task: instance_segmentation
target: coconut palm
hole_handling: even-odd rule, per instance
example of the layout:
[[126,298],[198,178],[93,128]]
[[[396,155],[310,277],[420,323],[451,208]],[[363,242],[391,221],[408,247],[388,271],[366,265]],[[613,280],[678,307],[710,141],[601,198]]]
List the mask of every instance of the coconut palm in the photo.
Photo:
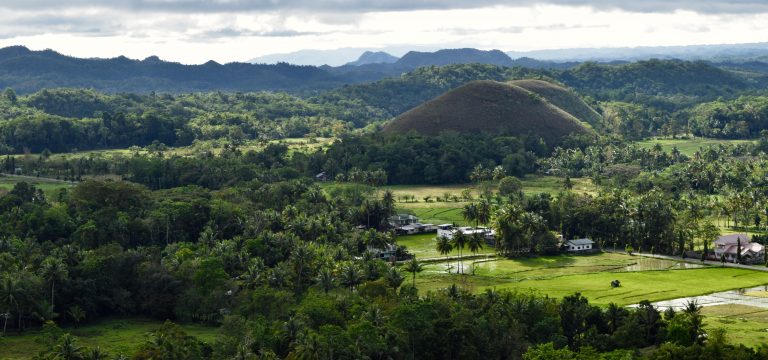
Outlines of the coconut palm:
[[364,277],[363,273],[361,272],[355,264],[350,263],[344,266],[341,273],[340,278],[341,283],[346,287],[352,290],[363,281]]
[[469,203],[464,206],[462,210],[462,215],[465,220],[469,222],[473,222],[475,223],[475,227],[477,227],[478,217],[478,208],[477,204],[473,203]]
[[[483,244],[484,240],[482,235],[476,232],[469,237],[467,244],[468,248],[473,255],[475,255],[483,248]],[[474,274],[475,267],[474,266],[474,261],[472,268]]]
[[423,271],[423,267],[421,263],[414,257],[406,264],[406,271],[412,274],[413,278],[413,286],[415,289],[416,274],[422,271]]
[[95,346],[97,347],[91,349],[84,354],[83,359],[85,360],[104,360],[109,359],[109,354],[103,350],[98,346]]
[[458,229],[453,235],[451,242],[454,248],[458,250],[459,254],[459,271],[463,272],[462,252],[468,241],[468,236]]
[[394,266],[390,266],[387,271],[384,275],[385,280],[389,286],[393,288],[393,290],[397,290],[397,288],[401,285],[404,280],[404,278],[399,270]]
[[51,257],[47,257],[42,263],[40,269],[40,275],[50,287],[51,291],[51,299],[50,303],[55,306],[54,298],[55,292],[55,287],[56,283],[65,280],[68,276],[67,266],[59,259]]
[[76,305],[75,306],[71,306],[67,312],[75,323],[75,327],[77,328],[79,327],[79,323],[86,317],[86,313],[80,306]]
[[453,245],[451,239],[442,236],[438,236],[437,239],[436,244],[436,248],[438,252],[442,255],[448,255],[453,249]]
[[84,358],[82,352],[83,348],[77,345],[77,339],[73,336],[69,334],[64,334],[61,338],[59,342],[52,350],[51,354],[55,359],[70,360],[81,360]]
[[16,308],[20,320],[21,318],[20,309],[22,300],[24,296],[24,289],[18,277],[9,274],[0,279],[0,303],[6,310],[4,314],[3,334],[6,334],[7,322],[10,317],[11,309]]
[[335,279],[331,269],[325,267],[320,270],[318,276],[318,281],[320,285],[326,294],[335,287]]

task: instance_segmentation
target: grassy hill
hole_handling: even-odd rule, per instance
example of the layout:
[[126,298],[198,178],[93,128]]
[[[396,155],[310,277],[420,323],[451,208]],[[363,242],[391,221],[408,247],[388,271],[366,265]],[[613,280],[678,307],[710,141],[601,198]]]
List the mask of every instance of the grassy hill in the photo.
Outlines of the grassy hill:
[[551,103],[579,119],[597,128],[602,121],[602,116],[574,93],[570,90],[546,81],[532,80],[516,80],[509,83],[523,88],[529,91],[536,93],[545,98]]
[[404,133],[412,130],[425,135],[435,135],[447,130],[462,132],[481,132],[514,135],[524,135],[531,134],[542,137],[548,144],[555,144],[564,136],[574,133],[587,133],[591,131],[574,116],[554,105],[541,96],[516,85],[492,81],[474,81],[447,92],[440,96],[410,110],[394,119],[384,127],[383,133]]

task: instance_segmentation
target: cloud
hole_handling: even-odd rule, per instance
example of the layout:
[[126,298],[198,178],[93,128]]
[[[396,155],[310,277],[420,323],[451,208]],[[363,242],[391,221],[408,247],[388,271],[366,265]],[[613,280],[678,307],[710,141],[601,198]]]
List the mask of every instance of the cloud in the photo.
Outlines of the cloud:
[[287,11],[325,12],[332,13],[357,13],[390,11],[461,9],[479,8],[493,6],[527,6],[547,4],[556,5],[585,6],[600,10],[611,10],[616,9],[639,12],[672,12],[678,10],[687,10],[709,14],[716,13],[731,14],[768,12],[768,3],[764,0],[733,0],[729,1],[715,0],[639,0],[635,1],[617,0],[487,0],[317,0],[66,0],[3,0],[0,8],[15,10],[40,10],[86,8],[102,8],[140,12],[149,11],[188,13]]

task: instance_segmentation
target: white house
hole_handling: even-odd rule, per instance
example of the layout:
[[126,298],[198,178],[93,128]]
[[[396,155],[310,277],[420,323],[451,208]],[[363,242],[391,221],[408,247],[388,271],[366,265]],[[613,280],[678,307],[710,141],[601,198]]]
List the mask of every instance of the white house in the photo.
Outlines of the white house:
[[408,214],[398,214],[396,215],[390,216],[388,220],[390,225],[396,228],[417,223],[419,222],[418,217]]
[[421,233],[436,232],[436,226],[432,224],[426,224],[420,223],[418,217],[408,214],[399,214],[389,217],[389,224],[395,229],[398,234],[404,235],[419,234]]
[[483,227],[479,227],[475,228],[471,227],[457,227],[451,224],[442,224],[437,226],[437,236],[445,238],[452,238],[456,232],[461,231],[464,235],[471,236],[475,234],[480,234],[488,242],[493,242],[495,239],[495,231],[491,229]]
[[749,263],[762,262],[765,250],[763,245],[756,243],[752,243],[750,240],[749,235],[741,233],[743,234],[730,234],[721,236],[714,242],[715,246],[714,252],[717,259],[721,259],[724,255],[726,261],[733,262],[737,262],[737,255],[739,244],[741,247],[741,258],[743,263]]
[[580,239],[566,240],[565,245],[566,251],[571,252],[587,252],[593,250],[594,241],[586,238],[582,238],[584,239]]

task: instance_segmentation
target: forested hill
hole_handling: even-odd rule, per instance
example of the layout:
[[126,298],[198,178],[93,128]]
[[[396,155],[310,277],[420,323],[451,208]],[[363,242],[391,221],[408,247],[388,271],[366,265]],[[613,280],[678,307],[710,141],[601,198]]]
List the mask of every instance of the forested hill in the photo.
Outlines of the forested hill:
[[85,59],[66,56],[51,50],[33,51],[21,46],[0,49],[0,88],[10,87],[19,93],[28,93],[47,88],[72,87],[91,88],[108,92],[137,92],[144,93],[155,92],[234,91],[256,91],[260,90],[291,91],[331,88],[356,81],[349,76],[343,77],[313,66],[298,66],[282,63],[274,65],[239,63],[220,64],[210,61],[201,65],[188,65],[160,60],[156,57],[149,57],[143,60],[136,60],[120,57],[109,59]]
[[[396,89],[374,89],[380,87],[410,88],[414,84],[420,96],[407,105],[413,106],[452,88],[471,80],[502,80],[532,75],[554,79],[581,92],[602,100],[630,101],[639,96],[681,94],[713,100],[720,96],[729,97],[735,92],[766,86],[767,67],[756,63],[744,64],[729,63],[720,68],[711,63],[668,60],[653,60],[622,64],[574,63],[555,63],[526,58],[513,60],[500,51],[484,51],[473,49],[450,49],[433,52],[412,52],[393,63],[334,67],[299,66],[281,63],[271,65],[243,63],[220,64],[212,61],[199,65],[188,65],[164,61],[154,56],[141,60],[120,57],[108,59],[85,59],[66,56],[51,50],[32,51],[20,45],[0,49],[0,88],[11,88],[21,95],[49,88],[89,88],[104,92],[160,93],[174,93],[220,91],[281,91],[304,95],[310,95],[344,86],[377,81],[381,82],[359,88],[387,94]],[[425,74],[449,75],[448,79],[438,78],[424,85],[408,73],[415,70],[418,78]],[[401,106],[383,106],[394,116],[408,109]],[[445,72],[432,69],[419,72],[419,67],[450,67]],[[383,101],[403,101],[398,94],[388,95]],[[485,77],[491,72],[501,76]],[[358,93],[357,89],[340,91]]]
[[499,81],[536,78],[558,82],[574,90],[581,95],[604,101],[639,103],[671,111],[719,98],[732,99],[744,94],[763,93],[768,84],[768,77],[763,73],[724,70],[708,63],[673,60],[651,60],[625,64],[607,64],[585,63],[569,69],[539,69],[520,67],[503,67],[479,64],[464,64],[423,67],[397,77],[387,78],[376,82],[350,85],[317,96],[320,101],[342,103],[352,101],[383,110],[387,117],[394,117],[436,96],[470,81],[479,80],[490,80]]

